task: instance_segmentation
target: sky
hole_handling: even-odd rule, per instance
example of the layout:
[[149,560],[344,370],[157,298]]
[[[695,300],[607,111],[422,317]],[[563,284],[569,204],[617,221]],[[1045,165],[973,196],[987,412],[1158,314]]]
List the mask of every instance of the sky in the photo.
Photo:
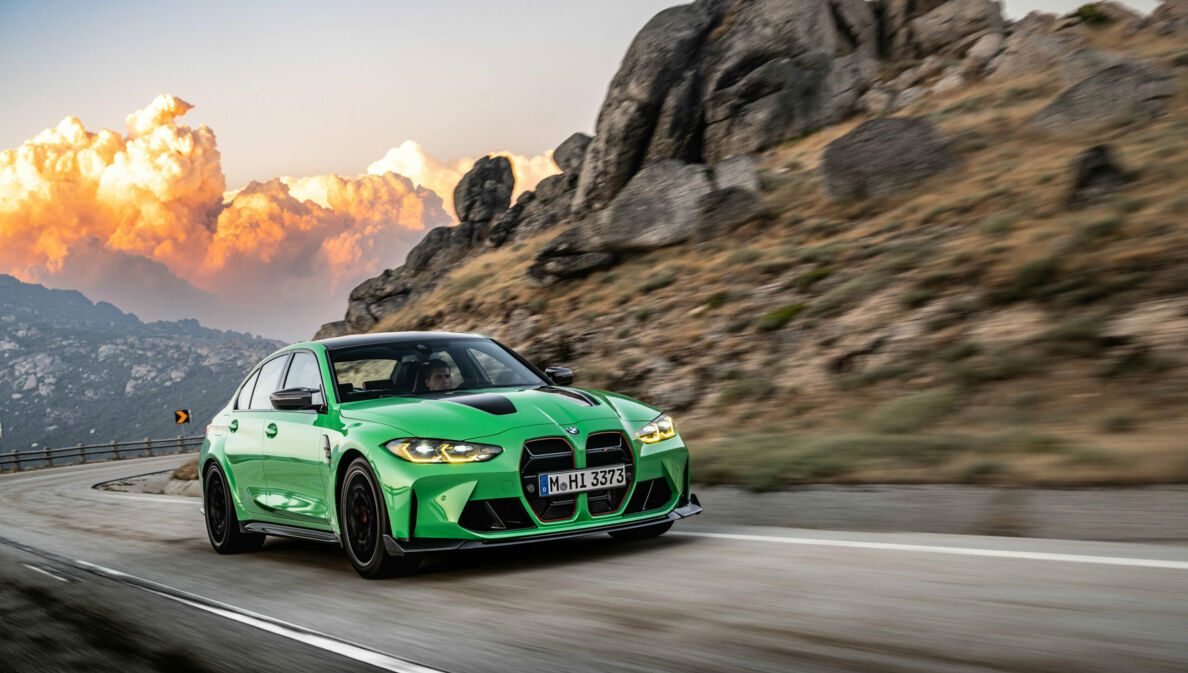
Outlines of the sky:
[[[385,2],[81,2],[0,0],[0,199],[27,199],[19,213],[0,210],[0,272],[53,287],[77,289],[149,319],[196,317],[209,326],[292,340],[307,338],[323,323],[343,317],[348,292],[357,283],[399,263],[428,228],[453,223],[452,186],[477,157],[496,152],[511,157],[521,192],[555,170],[550,151],[574,131],[591,133],[607,86],[637,30],[673,0],[389,0]],[[1006,5],[1007,16],[1020,17],[1031,9],[1068,12],[1082,0],[1014,0]],[[1128,3],[1148,12],[1154,1]]]

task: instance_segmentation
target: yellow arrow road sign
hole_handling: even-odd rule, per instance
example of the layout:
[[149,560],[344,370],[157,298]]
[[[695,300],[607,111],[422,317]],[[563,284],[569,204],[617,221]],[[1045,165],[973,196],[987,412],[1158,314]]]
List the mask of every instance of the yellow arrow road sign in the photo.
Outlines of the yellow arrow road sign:
[[187,408],[187,410],[174,410],[175,418],[175,424],[181,424],[190,422],[190,412]]

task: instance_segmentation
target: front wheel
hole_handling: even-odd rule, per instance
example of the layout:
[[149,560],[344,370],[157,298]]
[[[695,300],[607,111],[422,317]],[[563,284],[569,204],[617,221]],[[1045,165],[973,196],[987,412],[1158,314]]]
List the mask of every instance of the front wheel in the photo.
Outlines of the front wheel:
[[215,551],[221,554],[229,554],[256,551],[262,546],[265,536],[261,534],[242,532],[239,528],[239,522],[224,473],[218,465],[212,462],[205,472],[203,493],[205,521],[209,539]]
[[666,521],[658,524],[618,531],[613,531],[608,534],[616,540],[639,540],[652,538],[661,536],[669,530],[673,525],[673,521]]
[[338,499],[339,509],[339,520],[342,544],[353,567],[363,578],[374,579],[413,573],[418,567],[420,558],[413,556],[393,556],[387,553],[383,544],[383,534],[388,528],[387,511],[380,494],[377,482],[367,461],[357,457],[349,466],[343,480]]

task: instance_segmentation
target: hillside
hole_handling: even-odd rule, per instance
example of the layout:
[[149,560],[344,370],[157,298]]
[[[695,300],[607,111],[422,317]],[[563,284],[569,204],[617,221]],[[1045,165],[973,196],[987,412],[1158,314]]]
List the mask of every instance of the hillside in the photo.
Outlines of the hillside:
[[696,479],[766,488],[809,481],[1081,484],[1179,482],[1188,479],[1188,106],[1188,6],[1170,1],[1145,18],[1110,2],[1088,5],[1069,18],[1035,13],[1015,23],[1003,20],[995,3],[961,0],[932,4],[744,1],[696,3],[661,13],[640,32],[610,86],[594,138],[574,135],[554,153],[563,173],[511,205],[489,186],[511,178],[494,160],[458,186],[460,225],[432,231],[402,265],[354,290],[345,320],[324,326],[319,336],[365,331],[435,329],[489,333],[543,365],[570,365],[583,385],[633,394],[673,412],[696,455]]
[[[145,323],[105,302],[93,303],[79,292],[49,289],[0,274],[0,423],[4,424],[0,450],[27,450],[31,445],[58,446],[200,433],[216,409],[225,403],[250,367],[282,344],[247,334],[203,328],[194,320]],[[189,408],[194,413],[191,425],[182,428],[173,424],[172,410]]]

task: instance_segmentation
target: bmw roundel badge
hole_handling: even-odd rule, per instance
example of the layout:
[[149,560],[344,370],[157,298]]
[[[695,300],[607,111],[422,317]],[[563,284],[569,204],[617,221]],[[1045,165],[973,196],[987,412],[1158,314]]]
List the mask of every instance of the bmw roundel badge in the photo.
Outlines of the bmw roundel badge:
[[575,435],[579,434],[579,429],[573,426],[570,426],[565,428],[566,432],[571,435]]

